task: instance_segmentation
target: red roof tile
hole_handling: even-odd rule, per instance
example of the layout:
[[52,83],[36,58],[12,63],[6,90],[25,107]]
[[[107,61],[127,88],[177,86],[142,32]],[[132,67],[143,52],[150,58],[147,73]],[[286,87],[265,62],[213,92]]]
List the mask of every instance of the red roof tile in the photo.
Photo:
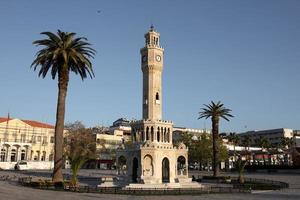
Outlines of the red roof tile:
[[[27,124],[33,127],[44,128],[49,128],[53,129],[56,128],[52,125],[36,121],[30,120],[22,120],[22,119],[20,120]],[[8,121],[8,118],[6,118],[0,117],[0,123]],[[14,118],[9,118],[9,120],[11,120]]]
[[[0,117],[0,123],[5,122],[9,119],[8,118],[4,118]],[[11,118],[10,117],[10,119],[11,119]]]
[[46,128],[51,128],[53,129],[56,128],[52,125],[36,121],[28,120],[20,120],[22,121],[33,127]]

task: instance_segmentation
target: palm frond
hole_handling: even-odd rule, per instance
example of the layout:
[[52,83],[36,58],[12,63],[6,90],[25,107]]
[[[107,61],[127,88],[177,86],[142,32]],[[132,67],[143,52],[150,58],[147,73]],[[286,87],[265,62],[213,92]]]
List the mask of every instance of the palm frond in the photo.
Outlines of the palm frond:
[[207,105],[208,104],[203,104],[204,106],[199,113],[199,115],[198,119],[205,118],[217,118],[219,119],[220,117],[226,120],[227,121],[229,121],[229,117],[235,117],[231,114],[230,114],[232,110],[225,107],[224,108],[224,104],[219,101],[216,103],[213,101],[211,101],[211,103]]
[[43,32],[40,34],[48,36],[46,39],[37,40],[32,43],[43,48],[37,52],[36,57],[30,66],[35,70],[39,69],[39,76],[46,77],[47,73],[51,70],[51,75],[54,80],[57,73],[60,73],[64,67],[68,67],[67,72],[71,71],[75,73],[75,74],[79,74],[82,80],[86,78],[87,74],[92,78],[94,77],[94,73],[92,67],[92,63],[90,62],[90,58],[94,58],[96,52],[92,47],[91,49],[91,44],[87,42],[87,38],[81,37],[75,38],[76,33],[70,32],[63,32],[58,29],[57,34],[50,32]]

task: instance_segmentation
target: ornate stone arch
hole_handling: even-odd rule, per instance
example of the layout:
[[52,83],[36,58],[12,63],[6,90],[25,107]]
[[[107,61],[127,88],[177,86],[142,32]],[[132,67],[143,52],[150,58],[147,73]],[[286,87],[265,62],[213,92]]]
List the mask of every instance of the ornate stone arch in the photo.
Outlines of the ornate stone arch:
[[153,159],[151,155],[147,154],[148,155],[144,156],[143,161],[143,176],[147,177],[148,176],[153,176],[154,172],[153,161]]
[[121,175],[125,175],[127,170],[127,158],[126,160],[125,156],[122,155],[118,157],[117,162],[117,166],[118,174]]
[[187,165],[186,167],[187,160],[185,156],[181,155],[179,157],[178,155],[177,162],[177,174],[180,175],[186,175],[187,173]]

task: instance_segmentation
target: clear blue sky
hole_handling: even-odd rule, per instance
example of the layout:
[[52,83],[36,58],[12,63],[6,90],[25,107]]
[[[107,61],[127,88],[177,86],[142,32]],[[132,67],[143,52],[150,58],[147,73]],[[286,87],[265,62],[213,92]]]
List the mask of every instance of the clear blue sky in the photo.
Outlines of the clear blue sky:
[[123,1],[53,1],[18,1],[0,1],[0,32],[1,99],[0,116],[6,116],[10,112],[11,117],[38,120],[54,124],[55,119],[57,92],[57,81],[50,78],[42,79],[30,67],[38,48],[32,45],[32,41],[43,38],[39,33],[43,31],[55,31],[59,29],[72,32],[88,38],[98,52],[93,62],[96,77],[92,80],[88,79],[82,82],[80,78],[72,75],[69,86],[67,99],[66,122],[80,120],[88,126],[92,126],[100,124],[109,125],[118,118],[123,117],[140,119],[142,114],[141,110],[142,78],[139,49],[144,45],[144,35],[152,22],[161,35],[161,43],[165,50],[165,58],[163,80],[163,118],[174,121],[175,125],[196,128],[210,127],[210,120],[197,120],[199,109],[211,101],[221,100],[228,108],[232,109],[235,116],[230,122],[221,121],[221,131],[239,131],[285,127],[300,130],[300,0],[285,0],[211,1],[147,0]]

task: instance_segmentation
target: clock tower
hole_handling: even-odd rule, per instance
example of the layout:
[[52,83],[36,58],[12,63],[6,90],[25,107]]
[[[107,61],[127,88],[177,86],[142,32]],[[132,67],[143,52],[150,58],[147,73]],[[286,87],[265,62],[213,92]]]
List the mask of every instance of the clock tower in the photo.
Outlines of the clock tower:
[[143,98],[142,102],[143,108],[143,119],[158,120],[162,120],[162,79],[163,63],[163,59],[164,49],[160,45],[160,34],[156,31],[152,25],[149,31],[144,35],[145,39],[145,46],[140,50],[141,56],[141,66],[143,74],[143,94],[142,98]]
[[141,67],[143,74],[143,93],[142,97],[143,113],[143,119],[139,120],[135,120],[131,122],[131,143],[120,145],[116,153],[118,172],[120,179],[128,183],[135,183],[129,187],[144,187],[139,184],[154,184],[153,187],[155,187],[159,184],[165,183],[180,184],[180,182],[187,182],[191,181],[188,177],[188,150],[184,144],[181,144],[177,147],[174,146],[172,141],[173,135],[173,125],[172,121],[162,119],[162,82],[163,60],[164,49],[160,45],[160,35],[152,25],[145,35],[145,46],[140,49],[141,57]]

